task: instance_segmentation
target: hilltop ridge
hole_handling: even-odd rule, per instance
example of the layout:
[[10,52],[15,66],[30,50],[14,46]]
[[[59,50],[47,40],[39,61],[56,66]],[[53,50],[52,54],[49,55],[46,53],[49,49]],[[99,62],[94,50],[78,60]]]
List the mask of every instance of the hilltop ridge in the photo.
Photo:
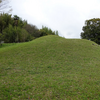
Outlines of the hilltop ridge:
[[53,99],[57,100],[60,99],[74,99],[76,98],[80,100],[81,99],[100,99],[99,95],[98,94],[98,89],[100,88],[98,80],[99,80],[100,76],[100,60],[99,62],[100,56],[100,46],[95,43],[94,42],[82,39],[66,39],[58,36],[54,36],[50,35],[48,36],[44,36],[30,42],[16,44],[11,46],[0,48],[0,95],[0,99],[6,100],[7,99],[19,99],[17,100],[26,99],[37,99],[35,100],[44,99]]

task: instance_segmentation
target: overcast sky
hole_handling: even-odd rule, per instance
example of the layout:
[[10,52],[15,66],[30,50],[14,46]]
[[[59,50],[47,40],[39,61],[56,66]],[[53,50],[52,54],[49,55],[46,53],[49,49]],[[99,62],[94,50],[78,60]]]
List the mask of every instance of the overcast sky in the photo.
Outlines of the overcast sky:
[[93,18],[100,18],[100,0],[10,0],[10,4],[12,7],[13,11],[11,12],[13,15],[17,15],[23,19],[24,21],[24,19],[28,21],[28,23],[35,25],[40,29],[41,27],[42,29],[42,25],[52,29],[54,32],[54,30],[58,30],[60,36],[67,38],[80,38],[80,34],[82,31],[82,27],[84,26],[85,20],[87,20]]

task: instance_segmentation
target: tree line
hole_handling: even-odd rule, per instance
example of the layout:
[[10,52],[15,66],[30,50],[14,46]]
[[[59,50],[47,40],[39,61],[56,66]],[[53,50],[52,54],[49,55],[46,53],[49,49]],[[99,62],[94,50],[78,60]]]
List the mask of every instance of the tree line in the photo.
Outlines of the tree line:
[[[5,7],[8,11],[7,12],[13,11],[12,10],[10,6],[8,6],[9,1],[7,0],[0,0],[0,14],[1,12],[0,16],[0,42],[3,41],[8,42],[6,43],[19,42],[23,42],[30,41],[36,38],[47,35],[58,35],[58,31],[52,31],[50,28],[42,26],[42,29],[39,29],[34,25],[27,23],[27,21],[26,20],[22,20],[19,16],[15,15],[12,17],[7,13],[1,13],[6,10],[5,9]],[[85,23],[85,27],[84,25],[82,29],[83,31],[80,35],[82,39],[87,39],[95,42],[100,45],[100,18],[94,18],[92,19],[86,20]],[[3,5],[2,3],[3,1]]]
[[58,31],[52,31],[50,28],[42,26],[42,29],[39,29],[34,25],[27,23],[27,20],[22,20],[22,18],[18,17],[20,16],[15,15],[12,17],[13,16],[7,13],[1,13],[0,16],[0,41],[4,41],[6,43],[21,42],[25,42],[30,41],[34,39],[38,38],[42,36],[49,35],[58,35]]

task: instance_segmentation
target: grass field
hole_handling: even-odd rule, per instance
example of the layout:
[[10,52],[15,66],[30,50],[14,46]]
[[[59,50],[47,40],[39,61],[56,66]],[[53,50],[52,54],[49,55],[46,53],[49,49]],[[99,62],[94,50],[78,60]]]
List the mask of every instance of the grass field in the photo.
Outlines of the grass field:
[[100,46],[93,42],[87,40],[81,39],[67,39],[57,36],[45,36],[40,38],[39,38],[32,41],[31,42],[14,44],[3,44],[2,48],[0,45],[0,100],[100,100]]

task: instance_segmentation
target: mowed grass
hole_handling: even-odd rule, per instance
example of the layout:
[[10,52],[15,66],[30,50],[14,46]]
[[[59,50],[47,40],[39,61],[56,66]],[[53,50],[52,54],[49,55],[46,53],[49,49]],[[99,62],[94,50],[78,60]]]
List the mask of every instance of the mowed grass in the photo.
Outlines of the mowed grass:
[[11,46],[5,47],[0,48],[0,100],[99,100],[100,98],[100,46],[93,42],[87,40],[81,39],[67,39],[57,36],[45,36],[40,38],[39,38],[30,42],[24,43],[15,44]]

